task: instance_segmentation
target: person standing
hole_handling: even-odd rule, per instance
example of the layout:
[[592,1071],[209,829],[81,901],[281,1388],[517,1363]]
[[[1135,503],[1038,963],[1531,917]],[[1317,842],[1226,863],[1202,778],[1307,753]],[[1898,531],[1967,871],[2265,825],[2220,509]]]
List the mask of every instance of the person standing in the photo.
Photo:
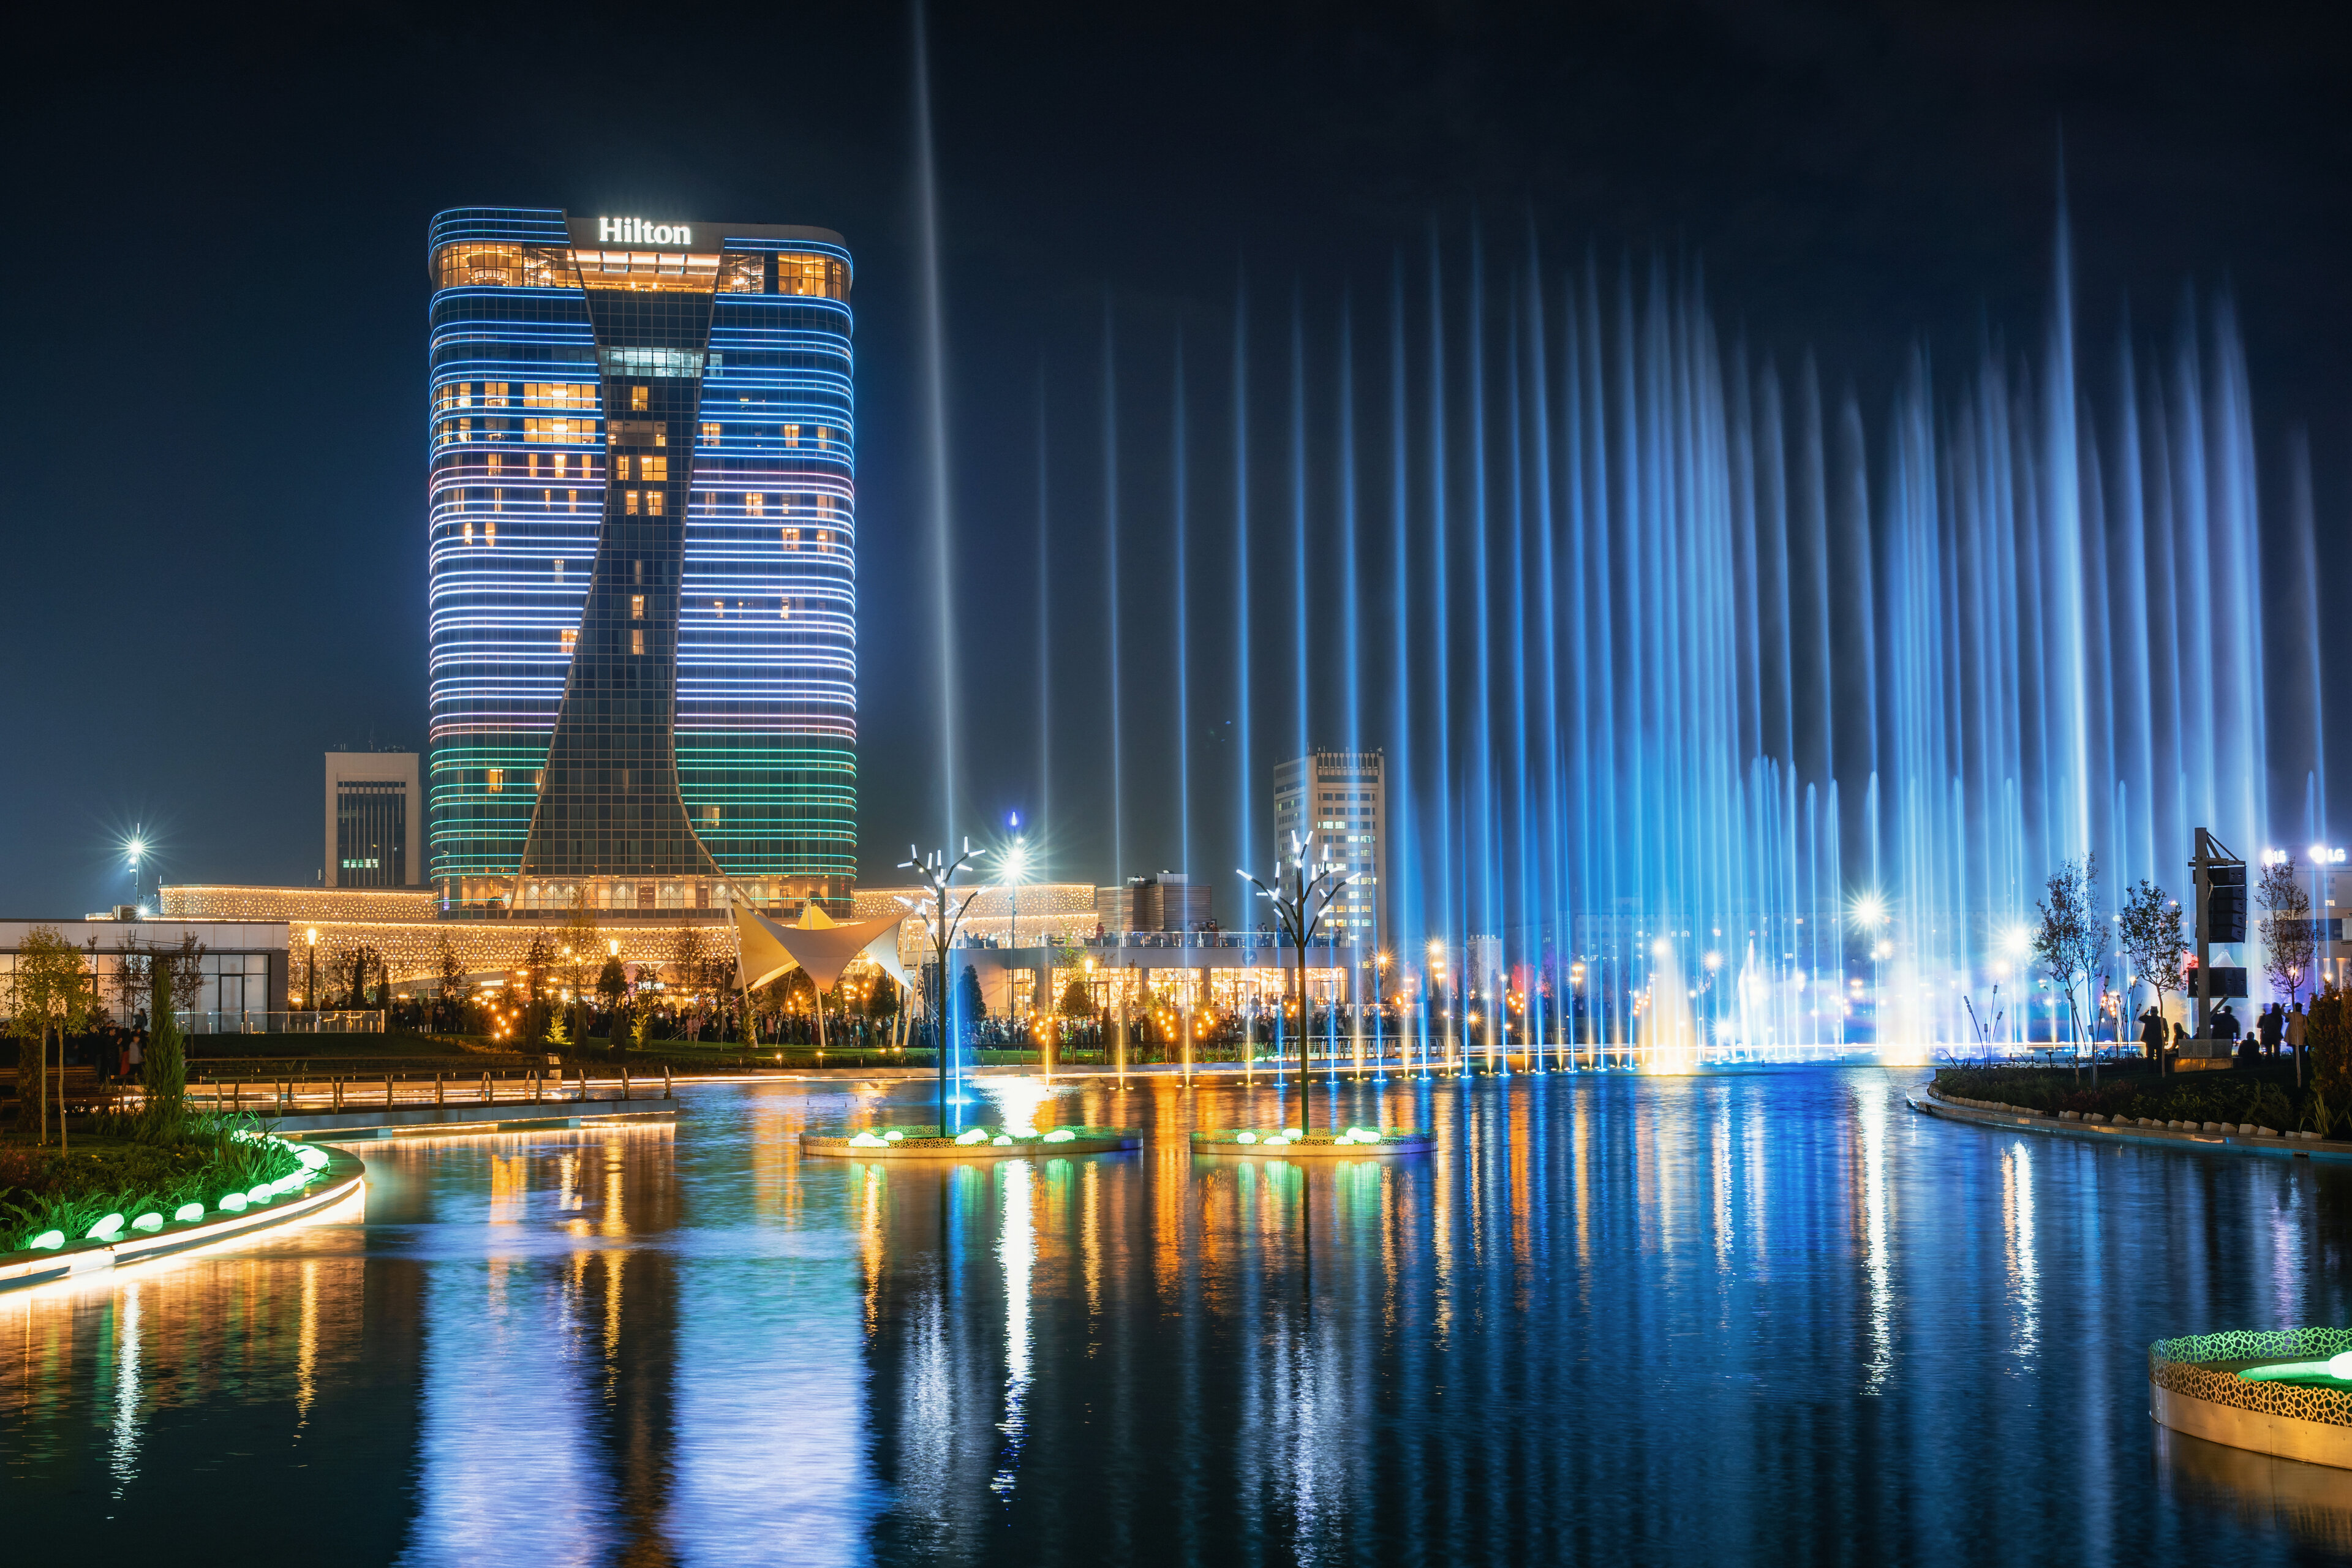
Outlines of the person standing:
[[2141,1026],[2139,1036],[2146,1058],[2153,1062],[2159,1059],[2168,1038],[2168,1032],[2162,1012],[2152,1003],[2140,1016]]
[[2258,1021],[2258,1029],[2262,1051],[2265,1056],[2275,1056],[2282,1039],[2284,1021],[2282,1005],[2274,1001],[2264,1009]]
[[2298,1081],[2300,1082],[2300,1058],[2305,1045],[2307,1031],[2307,1017],[2299,999],[2284,1020],[2284,1039],[2289,1054],[2296,1059],[2298,1066]]

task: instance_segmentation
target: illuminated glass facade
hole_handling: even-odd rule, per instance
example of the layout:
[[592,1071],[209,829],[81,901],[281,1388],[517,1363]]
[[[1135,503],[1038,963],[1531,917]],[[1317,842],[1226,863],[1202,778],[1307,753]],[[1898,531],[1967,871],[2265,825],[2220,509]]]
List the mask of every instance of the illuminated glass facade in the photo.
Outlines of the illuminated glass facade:
[[475,208],[442,213],[431,226],[430,512],[432,754],[429,772],[430,878],[446,910],[560,910],[583,891],[596,907],[684,911],[737,897],[775,907],[818,896],[845,910],[855,862],[855,501],[849,258],[837,235],[813,228],[590,217],[537,209]]

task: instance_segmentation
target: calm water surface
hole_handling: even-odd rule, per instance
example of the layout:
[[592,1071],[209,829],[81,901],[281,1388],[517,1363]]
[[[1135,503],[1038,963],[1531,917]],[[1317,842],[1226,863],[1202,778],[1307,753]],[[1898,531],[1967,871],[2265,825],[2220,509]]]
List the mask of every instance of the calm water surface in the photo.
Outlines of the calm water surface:
[[1148,1127],[1141,1154],[920,1168],[800,1160],[795,1132],[919,1116],[913,1095],[780,1085],[690,1089],[678,1127],[370,1146],[367,1215],[265,1246],[0,1307],[0,1556],[16,1562],[241,1562],[271,1546],[337,1563],[803,1563],[2309,1562],[2352,1552],[2352,1478],[2165,1436],[2147,1418],[2145,1346],[2169,1333],[2347,1321],[2352,1171],[2003,1134],[1917,1119],[1882,1070],[1818,1069],[1652,1080],[1588,1075],[1349,1088],[1344,1115],[1439,1129],[1436,1154],[1302,1166],[1192,1161],[1182,1132],[1281,1114],[1272,1091],[1072,1089],[1044,1114]]

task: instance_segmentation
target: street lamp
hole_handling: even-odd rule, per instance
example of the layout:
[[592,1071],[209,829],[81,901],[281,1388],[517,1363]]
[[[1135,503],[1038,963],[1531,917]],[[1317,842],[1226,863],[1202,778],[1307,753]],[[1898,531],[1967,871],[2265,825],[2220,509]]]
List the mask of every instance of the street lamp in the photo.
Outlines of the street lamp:
[[939,1089],[939,1124],[942,1137],[955,1134],[950,1121],[949,1073],[950,1046],[947,1000],[950,955],[956,934],[978,890],[966,893],[961,902],[951,906],[952,879],[973,853],[967,838],[961,854],[950,863],[940,850],[922,858],[910,844],[910,860],[898,868],[914,869],[929,896],[929,911],[924,916],[936,957],[937,977],[933,1016],[938,1034]]

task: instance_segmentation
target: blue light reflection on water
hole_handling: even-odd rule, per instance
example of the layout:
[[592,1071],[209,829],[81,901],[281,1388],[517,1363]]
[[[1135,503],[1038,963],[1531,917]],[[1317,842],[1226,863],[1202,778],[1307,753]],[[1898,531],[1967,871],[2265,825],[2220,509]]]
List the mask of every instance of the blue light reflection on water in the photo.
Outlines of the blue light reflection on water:
[[[368,1223],[0,1308],[0,1499],[27,1548],[181,1552],[223,1498],[287,1498],[314,1550],[344,1563],[1738,1561],[2276,1561],[2352,1545],[2352,1483],[2158,1436],[2146,1418],[2144,1346],[2165,1333],[2346,1319],[2352,1172],[2094,1145],[1921,1121],[1875,1068],[1671,1078],[1546,1075],[1462,1083],[1397,1079],[1336,1095],[1344,1119],[1435,1125],[1435,1156],[1314,1166],[1191,1159],[1188,1099],[1171,1086],[1067,1091],[1045,1116],[1143,1122],[1152,1138],[1139,1156],[920,1168],[799,1161],[793,1132],[892,1112],[878,1094],[697,1089],[682,1128],[376,1147]],[[1201,1124],[1275,1118],[1276,1098],[1233,1088],[1198,1096]]]

